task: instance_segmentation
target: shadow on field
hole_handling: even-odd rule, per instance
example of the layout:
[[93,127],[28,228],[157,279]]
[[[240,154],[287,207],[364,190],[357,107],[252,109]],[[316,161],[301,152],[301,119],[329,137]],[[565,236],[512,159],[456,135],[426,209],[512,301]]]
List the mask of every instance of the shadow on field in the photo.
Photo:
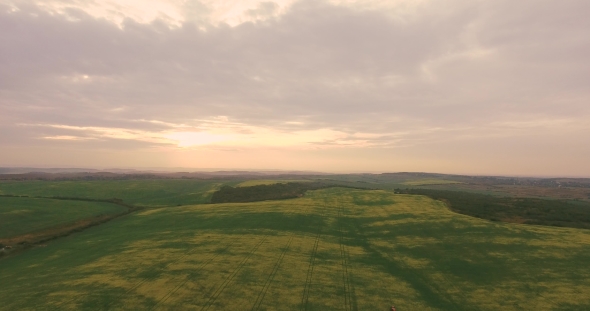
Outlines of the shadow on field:
[[[430,285],[427,278],[423,277],[420,271],[406,266],[380,251],[369,243],[369,236],[378,236],[378,234],[371,234],[367,235],[363,228],[377,219],[372,217],[363,219],[355,218],[345,218],[343,222],[348,232],[350,246],[360,246],[367,255],[357,258],[356,262],[369,266],[378,267],[383,271],[409,284],[420,293],[423,300],[432,306],[446,310],[469,310],[460,306],[447,296],[441,293]],[[392,215],[390,218],[398,219],[407,218],[409,215]],[[395,287],[395,284],[384,284],[384,286],[391,287]],[[377,220],[383,220],[382,217]],[[380,238],[386,238],[381,235]]]
[[[382,271],[405,282],[421,293],[421,298],[432,307],[440,308],[446,310],[471,310],[456,303],[447,295],[442,293],[429,282],[423,271],[409,267],[398,261],[371,245],[369,240],[374,238],[387,239],[395,237],[395,235],[385,236],[379,232],[381,228],[377,227],[367,230],[369,224],[384,220],[384,218],[374,217],[341,217],[340,222],[332,221],[336,217],[317,214],[294,214],[282,212],[258,212],[254,213],[238,213],[222,216],[198,228],[225,231],[229,234],[250,235],[259,235],[261,230],[268,234],[276,235],[282,232],[293,232],[303,235],[316,235],[319,227],[323,228],[322,239],[338,239],[341,233],[338,226],[339,222],[347,233],[347,238],[341,242],[348,246],[362,247],[366,255],[354,259],[356,263],[368,266],[377,267]],[[339,256],[329,251],[317,251],[316,260],[338,260]],[[412,218],[411,214],[395,214],[385,219],[398,220]],[[384,284],[384,286],[395,286],[395,284]]]

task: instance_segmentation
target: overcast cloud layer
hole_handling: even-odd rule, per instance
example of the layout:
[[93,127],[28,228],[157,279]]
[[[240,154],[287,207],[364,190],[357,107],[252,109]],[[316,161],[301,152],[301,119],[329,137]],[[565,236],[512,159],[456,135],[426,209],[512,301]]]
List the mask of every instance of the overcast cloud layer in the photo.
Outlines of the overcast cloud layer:
[[0,1],[0,166],[171,167],[263,169],[294,169],[328,171],[419,171],[484,174],[590,176],[590,35],[590,1],[491,0],[487,1],[293,1],[271,2],[249,1],[87,1],[65,0],[39,1]]

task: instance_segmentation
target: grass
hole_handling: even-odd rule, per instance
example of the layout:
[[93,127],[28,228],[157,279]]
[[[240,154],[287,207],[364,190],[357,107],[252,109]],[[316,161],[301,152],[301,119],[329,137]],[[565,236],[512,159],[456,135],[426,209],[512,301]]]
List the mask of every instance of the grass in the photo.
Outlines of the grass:
[[289,183],[298,182],[296,183],[305,182],[313,182],[310,180],[298,180],[294,179],[276,180],[270,180],[266,179],[268,180],[250,180],[242,182],[236,185],[236,187],[248,187],[262,185],[270,185],[282,183]]
[[439,185],[458,184],[463,184],[463,182],[455,181],[451,180],[437,179],[418,179],[420,180],[407,181],[400,184],[404,185],[413,186],[435,185]]
[[21,195],[49,197],[55,196],[100,199],[107,199],[118,198],[129,204],[154,207],[208,203],[212,194],[225,182],[212,180],[180,179],[176,180],[119,180],[97,181],[32,181],[0,182],[0,194]]
[[518,310],[529,309],[589,310],[590,301],[590,230],[494,223],[451,212],[441,203],[422,196],[396,195],[389,192],[331,188],[310,192],[298,199],[245,203],[197,205],[146,210],[119,218],[102,225],[0,261],[0,310],[40,309],[57,310],[138,310],[221,310],[238,308],[249,310],[386,310],[392,303],[402,310]]
[[124,207],[114,204],[98,202],[73,201],[49,199],[8,197],[0,197],[0,239],[7,238],[62,225],[67,224],[91,217],[120,213],[126,210]]

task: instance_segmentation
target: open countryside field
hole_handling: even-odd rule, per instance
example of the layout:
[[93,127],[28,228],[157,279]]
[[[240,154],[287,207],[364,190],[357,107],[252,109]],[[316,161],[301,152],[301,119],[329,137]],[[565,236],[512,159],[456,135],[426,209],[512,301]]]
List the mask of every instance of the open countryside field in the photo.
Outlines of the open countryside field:
[[295,179],[275,180],[266,179],[262,179],[260,180],[250,180],[242,182],[236,185],[238,187],[248,187],[260,185],[270,185],[280,183],[299,182],[297,183],[304,182],[311,182],[314,180]]
[[420,173],[395,173],[393,174],[360,174],[332,175],[323,180],[342,185],[363,188],[388,190],[412,188],[446,190],[515,197],[532,197],[571,200],[581,200],[590,201],[590,179],[553,179],[477,176],[445,175]]
[[152,207],[208,203],[213,192],[217,190],[223,183],[230,184],[233,182],[224,182],[212,180],[186,179],[154,179],[150,180],[108,180],[86,181],[20,181],[0,182],[0,195],[20,195],[50,197],[68,197],[102,199],[118,198],[129,204]]
[[0,261],[0,310],[108,310],[112,309],[197,310],[386,310],[392,303],[402,310],[590,310],[590,231],[584,230],[494,223],[450,212],[442,203],[422,196],[397,195],[384,191],[369,191],[333,188],[309,192],[299,199],[250,203],[197,205],[146,210],[119,218],[110,222]]
[[0,240],[4,238],[8,238],[73,222],[95,216],[120,213],[128,210],[121,206],[109,203],[61,200],[36,198],[0,197]]
[[420,180],[408,181],[401,183],[404,185],[414,186],[431,185],[439,185],[458,184],[462,184],[462,182],[450,180],[438,179],[418,179]]

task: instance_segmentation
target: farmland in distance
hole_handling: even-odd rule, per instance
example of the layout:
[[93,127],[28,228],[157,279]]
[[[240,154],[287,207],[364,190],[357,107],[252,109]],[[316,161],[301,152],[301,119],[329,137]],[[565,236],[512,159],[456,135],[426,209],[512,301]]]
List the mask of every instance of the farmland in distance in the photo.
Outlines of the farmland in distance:
[[521,310],[525,309],[590,310],[590,230],[495,223],[451,212],[440,202],[421,196],[397,195],[390,192],[331,188],[309,192],[302,198],[251,203],[209,204],[148,209],[121,217],[102,225],[0,261],[0,309],[97,310],[151,310],[224,310],[237,308],[251,310],[386,310],[392,303],[402,310]]
[[[8,181],[0,182],[0,195],[20,195],[36,197],[67,197],[97,199],[101,200],[117,198],[128,204],[153,207],[208,203],[212,193],[222,185],[222,181],[193,179],[149,179],[147,180],[104,180],[84,181],[76,180],[54,181]],[[223,181],[223,183],[230,185],[237,182]]]
[[106,202],[92,202],[50,199],[42,198],[0,197],[0,241],[20,235],[66,224],[91,217],[121,213],[127,210],[124,207]]

